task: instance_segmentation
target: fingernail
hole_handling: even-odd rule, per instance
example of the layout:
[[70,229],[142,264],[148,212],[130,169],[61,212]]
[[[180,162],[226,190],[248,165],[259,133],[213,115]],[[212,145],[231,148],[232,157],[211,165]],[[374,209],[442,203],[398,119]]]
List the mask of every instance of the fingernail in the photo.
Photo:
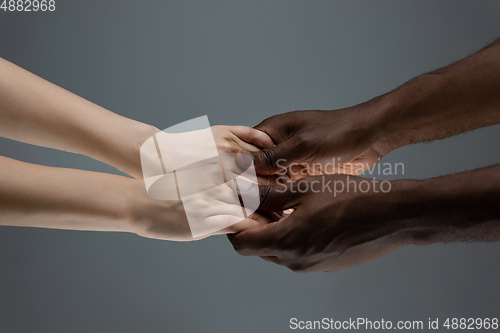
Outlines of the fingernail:
[[242,177],[237,177],[236,179],[239,191],[241,192],[239,193],[244,193],[248,191],[255,183],[254,183],[247,179]]
[[277,182],[281,183],[282,184],[286,184],[291,183],[291,181],[290,177],[286,174],[282,175],[281,175],[277,177]]

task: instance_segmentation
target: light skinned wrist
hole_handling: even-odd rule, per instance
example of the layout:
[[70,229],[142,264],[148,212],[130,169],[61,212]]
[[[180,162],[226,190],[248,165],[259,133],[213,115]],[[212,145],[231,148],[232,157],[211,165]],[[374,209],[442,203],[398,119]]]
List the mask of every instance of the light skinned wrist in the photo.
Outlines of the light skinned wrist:
[[142,178],[142,174],[140,156],[140,148],[147,139],[159,131],[156,127],[129,119],[123,118],[120,125],[115,127],[98,139],[97,149],[93,149],[85,154],[91,157],[111,165],[121,171],[135,178]]
[[182,201],[156,200],[149,197],[142,179],[129,179],[122,186],[122,195],[125,203],[124,216],[124,225],[127,231],[143,237],[166,240],[179,241],[189,241],[193,240],[184,209]]
[[136,234],[140,234],[140,230],[142,230],[148,219],[148,215],[155,211],[154,205],[158,204],[157,200],[153,200],[148,196],[142,179],[131,179],[129,178],[120,185],[119,192],[124,202],[123,211],[123,224],[127,232]]
[[143,143],[149,138],[160,131],[159,129],[153,126],[143,123],[135,122],[133,129],[131,133],[129,133],[129,137],[126,144],[124,148],[124,152],[120,154],[120,158],[122,158],[121,164],[124,170],[129,170],[127,171],[123,171],[135,178],[142,178],[142,172],[140,156],[140,149]]

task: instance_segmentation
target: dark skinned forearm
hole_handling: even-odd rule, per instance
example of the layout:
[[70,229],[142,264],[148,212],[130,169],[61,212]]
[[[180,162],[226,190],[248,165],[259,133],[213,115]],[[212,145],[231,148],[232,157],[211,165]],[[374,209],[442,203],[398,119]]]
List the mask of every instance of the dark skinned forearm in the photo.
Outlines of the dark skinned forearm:
[[479,128],[494,125],[500,123],[500,38],[492,44],[478,52],[453,64],[415,78],[393,91],[375,99],[382,107],[376,109],[379,125],[379,145],[384,153],[399,147],[414,143],[440,139]]
[[[475,129],[500,123],[500,39],[486,48],[460,61],[432,72],[418,76],[397,89],[363,103],[347,108],[328,111],[316,110],[296,111],[273,116],[258,124],[256,128],[267,133],[273,140],[277,146],[254,153],[254,164],[258,173],[265,175],[287,172],[294,180],[303,176],[293,170],[305,170],[307,175],[329,174],[336,173],[359,174],[373,167],[387,153],[397,148],[414,143],[440,139]],[[332,158],[338,164],[332,167]]]
[[396,187],[395,196],[397,196],[395,208],[410,218],[404,219],[409,225],[413,225],[411,235],[415,244],[423,245],[435,243],[485,241],[500,241],[500,164],[488,167],[421,181],[399,181],[395,182]]
[[[344,175],[328,175],[307,177],[286,185],[260,187],[261,209],[272,211],[294,208],[293,213],[279,221],[247,230],[230,237],[235,249],[243,255],[258,256],[298,272],[319,271],[334,271],[373,260],[399,248],[409,245],[423,245],[452,242],[500,241],[500,165],[427,180],[397,180],[391,182],[391,190],[382,193],[375,184],[368,192],[356,190],[367,179]],[[350,188],[339,193],[335,191],[318,191],[318,184],[330,183],[334,189],[339,182]]]

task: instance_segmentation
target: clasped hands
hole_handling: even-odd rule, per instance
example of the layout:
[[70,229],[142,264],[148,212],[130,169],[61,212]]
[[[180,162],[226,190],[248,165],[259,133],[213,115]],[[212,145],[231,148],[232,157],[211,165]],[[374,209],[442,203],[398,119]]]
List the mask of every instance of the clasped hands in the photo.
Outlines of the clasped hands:
[[[426,180],[403,179],[387,182],[390,186],[383,192],[380,180],[372,179],[368,188],[361,186],[368,180],[355,176],[372,168],[390,151],[408,144],[408,138],[384,126],[385,114],[389,108],[384,99],[379,98],[350,108],[333,111],[295,111],[267,118],[254,129],[239,127],[237,133],[230,127],[214,128],[219,150],[240,153],[238,163],[244,167],[253,164],[258,175],[260,204],[256,212],[241,222],[218,232],[227,234],[236,251],[244,256],[258,256],[265,260],[287,267],[296,272],[323,271],[331,272],[373,260],[406,245],[426,245],[441,242],[470,241],[498,241],[498,211],[493,193],[498,193],[498,165],[458,174]],[[223,138],[226,130],[238,136],[239,140]],[[342,191],[331,190],[335,184],[342,184]],[[288,215],[282,211],[292,211]]]
[[[500,66],[500,39],[482,50],[452,65],[418,76],[392,91],[352,107],[331,111],[295,111],[270,117],[254,128],[239,126],[216,126],[211,128],[215,149],[224,165],[213,163],[181,165],[174,177],[168,168],[174,161],[167,158],[189,155],[193,144],[180,140],[163,151],[163,166],[144,180],[140,148],[145,141],[160,132],[157,128],[120,116],[50,83],[0,58],[0,135],[13,140],[85,155],[114,167],[133,178],[98,172],[42,166],[0,157],[0,225],[82,230],[132,232],[145,237],[181,241],[193,240],[192,219],[210,227],[193,238],[198,239],[217,234],[226,234],[238,253],[249,256],[257,256],[299,272],[318,271],[333,271],[375,259],[402,246],[464,241],[500,241],[498,199],[500,191],[500,164],[456,174],[423,180],[402,179],[388,182],[388,190],[380,192],[381,183],[373,178],[369,187],[362,190],[365,179],[356,176],[373,167],[390,151],[410,144],[446,138],[464,132],[500,123]],[[258,198],[259,205],[246,205],[242,190]],[[195,156],[204,155],[204,142],[200,142]],[[251,164],[255,170],[253,178],[244,174]],[[188,189],[178,186],[179,180],[190,180]],[[342,184],[342,191],[336,191],[335,184]],[[226,163],[223,156],[235,157]]]
[[[197,237],[191,237],[189,225],[178,202],[159,201],[158,205],[166,205],[178,213],[166,224],[164,219],[157,219],[158,223],[141,223],[135,233],[148,237],[175,240],[195,240],[218,234],[229,234],[229,238],[238,252],[244,255],[255,255],[298,271],[313,267],[317,270],[332,270],[332,261],[341,268],[367,260],[366,255],[354,259],[357,245],[369,246],[372,258],[406,244],[407,240],[397,236],[397,228],[388,232],[391,238],[390,249],[374,243],[368,245],[370,238],[377,239],[368,225],[374,221],[356,221],[356,215],[363,217],[362,199],[353,191],[334,198],[333,193],[316,193],[312,186],[300,186],[314,183],[318,177],[326,177],[327,182],[343,180],[350,174],[353,182],[359,182],[360,178],[351,176],[373,167],[380,159],[384,152],[375,150],[367,135],[356,130],[356,123],[352,117],[356,113],[347,111],[309,111],[293,112],[269,118],[254,129],[241,126],[214,126],[212,132],[220,155],[235,154],[236,164],[243,170],[255,162],[259,185],[250,187],[260,199],[259,210],[243,218],[236,216],[231,226]],[[231,211],[242,212],[234,198],[234,188],[227,186],[211,192],[210,197],[198,195],[196,201],[184,202],[186,215],[195,210],[201,224],[212,225],[224,224]],[[176,178],[190,178],[191,193],[202,191],[206,183],[220,184],[217,164],[210,164],[179,171]],[[178,150],[175,144],[165,145],[170,147],[170,159],[195,157],[208,149],[203,140],[186,149]],[[175,194],[172,180],[154,184],[157,188],[161,186]],[[338,129],[335,136],[323,136],[335,123]],[[349,118],[350,127],[338,128],[343,118]],[[225,164],[226,173],[239,172],[229,167]],[[322,166],[331,167],[334,159],[340,162],[330,170]],[[333,232],[350,237],[332,237]],[[293,209],[291,214],[282,214],[286,209]],[[357,134],[360,140],[353,140]],[[149,191],[150,196],[158,195]],[[377,200],[387,200],[376,196]],[[388,236],[383,242],[389,242]],[[164,215],[173,216],[171,212]]]

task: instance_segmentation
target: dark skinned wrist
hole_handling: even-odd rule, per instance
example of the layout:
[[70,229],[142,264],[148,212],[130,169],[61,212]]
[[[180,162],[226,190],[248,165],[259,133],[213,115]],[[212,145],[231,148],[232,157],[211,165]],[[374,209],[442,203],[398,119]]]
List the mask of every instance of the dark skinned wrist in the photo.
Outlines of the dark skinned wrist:
[[401,147],[415,143],[435,139],[427,132],[432,132],[432,128],[429,125],[433,120],[425,115],[429,108],[428,104],[439,92],[443,83],[443,79],[441,75],[433,74],[424,74],[413,79],[402,86],[388,93],[373,99],[372,102],[377,106],[372,109],[371,121],[376,129],[375,136],[376,139],[373,145],[374,149],[384,155],[391,151]]
[[497,206],[500,179],[497,171],[499,166],[493,166],[468,172],[424,180],[400,180],[391,182],[392,188],[388,202],[389,208],[396,219],[404,225],[410,243],[417,245],[427,245],[437,243],[472,241],[495,241],[499,239],[500,211]]
[[471,213],[471,207],[466,203],[469,199],[465,193],[459,193],[456,187],[449,187],[439,179],[415,180],[399,180],[391,182],[392,188],[388,198],[381,198],[385,203],[381,202],[380,205],[384,205],[396,222],[401,233],[408,244],[423,246],[432,244],[467,240],[459,236],[470,229],[475,229],[482,220],[475,215],[480,213],[476,206]]

